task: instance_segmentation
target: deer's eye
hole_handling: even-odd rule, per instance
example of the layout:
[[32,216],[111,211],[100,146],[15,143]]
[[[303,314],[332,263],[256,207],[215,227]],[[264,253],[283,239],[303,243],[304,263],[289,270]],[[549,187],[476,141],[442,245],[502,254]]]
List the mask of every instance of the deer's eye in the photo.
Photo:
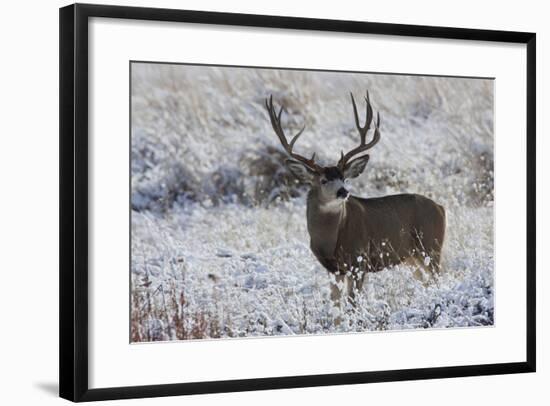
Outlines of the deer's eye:
[[328,181],[326,179],[322,179],[321,182],[321,184],[325,185],[325,183],[326,185]]

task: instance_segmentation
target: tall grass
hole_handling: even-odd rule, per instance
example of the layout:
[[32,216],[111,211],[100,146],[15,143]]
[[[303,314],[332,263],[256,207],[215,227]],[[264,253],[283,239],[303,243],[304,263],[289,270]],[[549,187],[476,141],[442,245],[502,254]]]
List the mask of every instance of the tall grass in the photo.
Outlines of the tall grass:
[[[132,64],[132,341],[144,341],[357,331],[389,329],[489,325],[493,323],[493,82],[489,80],[171,65]],[[329,299],[329,276],[310,253],[305,216],[305,186],[296,182],[283,167],[284,155],[271,129],[263,103],[270,94],[287,108],[283,123],[289,132],[298,130],[305,122],[306,130],[295,148],[307,155],[315,151],[323,164],[335,164],[341,149],[351,148],[358,141],[348,92],[361,96],[368,88],[375,110],[380,111],[382,139],[372,152],[366,172],[349,186],[354,194],[369,197],[405,192],[425,194],[446,208],[448,220],[447,237],[443,252],[444,270],[439,277],[428,283],[415,279],[411,266],[400,266],[369,275],[356,305],[343,310],[344,324],[334,325],[335,314]]]

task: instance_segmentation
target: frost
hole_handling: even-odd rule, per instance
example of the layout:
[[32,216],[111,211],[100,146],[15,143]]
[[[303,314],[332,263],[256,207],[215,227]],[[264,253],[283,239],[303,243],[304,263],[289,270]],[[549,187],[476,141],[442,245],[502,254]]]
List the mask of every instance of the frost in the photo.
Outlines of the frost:
[[[493,81],[474,79],[294,72],[227,68],[132,64],[131,231],[131,328],[133,341],[302,334],[422,328],[439,328],[492,325],[494,321],[493,195]],[[335,278],[327,273],[310,251],[306,219],[306,187],[290,176],[284,165],[284,156],[266,115],[262,100],[273,92],[274,102],[284,101],[287,108],[283,125],[294,133],[306,122],[306,129],[295,148],[310,155],[314,149],[320,162],[334,165],[341,151],[356,145],[358,136],[350,109],[349,90],[360,96],[368,86],[373,106],[382,116],[381,141],[373,148],[366,172],[350,182],[354,194],[367,198],[406,192],[426,195],[446,208],[447,230],[443,253],[443,269],[435,279],[414,277],[418,269],[406,264],[367,274],[363,288],[354,305],[336,309],[330,299],[330,282]],[[433,264],[429,253],[425,253],[424,265]],[[356,262],[370,264],[360,255]]]

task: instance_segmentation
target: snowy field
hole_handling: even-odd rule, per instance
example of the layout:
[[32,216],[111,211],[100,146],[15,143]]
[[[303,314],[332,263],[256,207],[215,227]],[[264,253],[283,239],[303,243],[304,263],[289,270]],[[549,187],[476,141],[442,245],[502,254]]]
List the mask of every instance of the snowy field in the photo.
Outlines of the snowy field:
[[[493,84],[491,80],[188,66],[187,65],[132,64],[131,214],[132,232],[131,293],[131,341],[148,341],[350,332],[399,329],[485,326],[494,324],[493,193]],[[406,192],[426,195],[447,209],[447,230],[443,253],[443,269],[438,277],[418,281],[411,266],[398,266],[368,275],[356,307],[346,306],[337,325],[330,297],[330,277],[310,251],[305,212],[307,187],[296,182],[282,164],[285,157],[267,117],[263,99],[272,94],[277,105],[283,101],[289,113],[283,119],[288,134],[296,132],[305,122],[306,129],[295,149],[308,157],[315,150],[320,164],[335,165],[341,149],[348,150],[358,142],[349,95],[352,90],[359,100],[368,88],[374,109],[381,114],[381,141],[370,151],[371,158],[363,175],[349,183],[350,192],[366,198]]]

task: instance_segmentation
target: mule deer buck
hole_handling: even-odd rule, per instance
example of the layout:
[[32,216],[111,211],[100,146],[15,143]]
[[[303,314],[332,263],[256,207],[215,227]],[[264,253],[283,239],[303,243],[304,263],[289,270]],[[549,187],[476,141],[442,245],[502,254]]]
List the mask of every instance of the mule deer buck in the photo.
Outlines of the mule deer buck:
[[364,153],[380,142],[380,116],[378,112],[371,141],[367,142],[367,136],[373,120],[373,111],[367,91],[366,100],[366,124],[361,126],[353,93],[351,99],[355,121],[360,139],[359,145],[341,156],[336,166],[321,166],[315,162],[315,153],[308,159],[294,152],[293,147],[304,130],[305,126],[288,141],[283,130],[281,119],[284,106],[277,113],[271,96],[265,103],[273,129],[285,151],[291,157],[285,162],[293,175],[310,186],[307,201],[307,227],[310,238],[310,248],[317,259],[335,278],[331,286],[331,298],[336,306],[340,306],[342,294],[346,294],[355,304],[355,290],[361,292],[365,273],[379,271],[388,266],[403,263],[413,263],[434,271],[439,269],[446,224],[444,208],[428,198],[417,194],[402,194],[373,198],[363,198],[350,195],[344,184],[344,180],[358,177],[364,171],[370,155]]

